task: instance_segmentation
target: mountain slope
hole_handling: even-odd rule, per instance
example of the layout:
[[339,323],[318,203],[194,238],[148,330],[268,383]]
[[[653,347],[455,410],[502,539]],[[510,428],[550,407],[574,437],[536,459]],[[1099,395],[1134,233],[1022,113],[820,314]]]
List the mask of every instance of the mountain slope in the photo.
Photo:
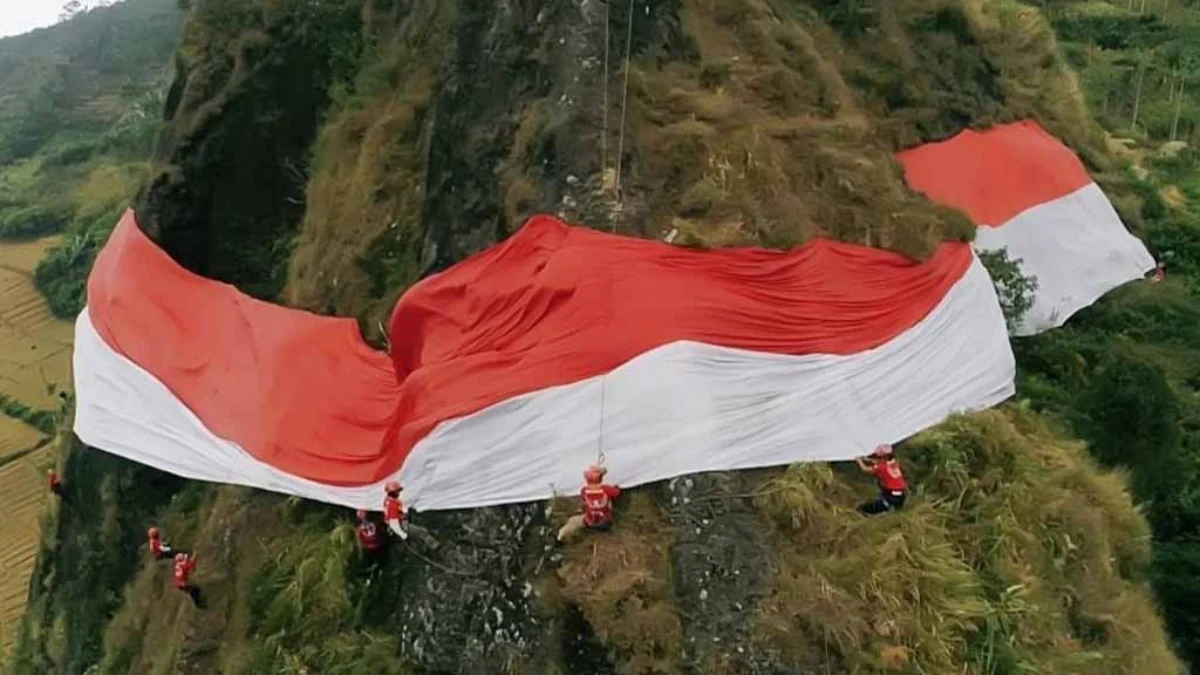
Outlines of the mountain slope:
[[[635,236],[676,235],[684,244],[789,246],[821,233],[923,256],[940,240],[971,238],[970,223],[905,191],[891,152],[974,125],[1032,116],[1079,151],[1130,222],[1142,223],[1152,195],[1114,157],[1063,62],[1050,25],[1036,9],[1005,1],[808,2],[518,3],[419,0],[321,3],[193,0],[151,176],[135,203],[148,231],[183,265],[263,297],[360,318],[366,334],[382,342],[378,323],[406,285],[505,236],[536,210]],[[13,669],[17,672],[362,672],[1087,672],[1179,672],[1152,597],[1150,531],[1117,473],[1101,470],[1066,433],[1112,412],[1052,419],[1016,405],[950,422],[912,441],[903,453],[916,490],[911,508],[887,518],[863,520],[853,510],[873,489],[855,470],[822,466],[690,477],[634,491],[620,506],[615,530],[557,551],[551,532],[575,505],[558,502],[414,516],[440,544],[398,547],[382,570],[370,570],[355,554],[350,513],[234,488],[191,485],[80,447],[69,453],[65,476],[90,509],[64,512],[44,543]],[[200,555],[207,607],[191,609],[137,546],[153,520]],[[1070,359],[1044,353],[1052,333],[1022,363],[1027,396],[1044,412],[1085,410],[1086,397],[1047,376],[1074,367]],[[1163,293],[1179,294],[1176,316],[1196,301],[1171,280],[1142,306],[1164,307]],[[1104,318],[1079,325],[1103,349]],[[1130,456],[1103,456],[1112,464],[1134,464],[1134,487],[1147,479]],[[1127,390],[1116,374],[1103,399]],[[630,52],[627,100],[623,64]]]

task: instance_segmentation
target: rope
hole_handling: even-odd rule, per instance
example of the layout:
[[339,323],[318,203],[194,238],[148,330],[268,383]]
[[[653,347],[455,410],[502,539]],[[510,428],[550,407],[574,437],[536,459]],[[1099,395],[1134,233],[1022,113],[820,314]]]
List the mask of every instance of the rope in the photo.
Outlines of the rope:
[[597,453],[598,464],[603,465],[605,460],[604,445],[604,432],[605,410],[606,388],[606,379],[605,375],[601,375],[600,381],[601,387],[600,413],[599,420],[599,429]]
[[475,573],[456,570],[438,563],[423,555],[410,543],[408,539],[404,539],[402,543],[406,549],[416,557],[427,564],[445,573],[453,575],[471,578],[482,578],[481,575]]
[[636,0],[629,0],[629,6],[626,45],[626,52],[624,60],[624,75],[618,150],[615,184],[614,188],[617,198],[618,212],[621,205],[621,177],[623,161],[623,146],[625,131],[628,85],[631,56],[633,13]]
[[609,107],[608,94],[609,53],[611,0],[607,0],[605,4],[606,9],[604,39],[604,51],[602,80],[603,98],[602,115],[603,113],[601,145],[601,174],[602,182],[607,168],[607,148]]

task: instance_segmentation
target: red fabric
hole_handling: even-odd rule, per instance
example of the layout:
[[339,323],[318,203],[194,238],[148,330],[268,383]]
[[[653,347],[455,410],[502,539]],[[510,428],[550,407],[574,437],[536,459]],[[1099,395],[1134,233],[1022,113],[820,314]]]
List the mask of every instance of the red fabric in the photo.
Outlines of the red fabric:
[[906,491],[907,485],[902,473],[899,463],[896,459],[877,461],[873,468],[873,472],[878,481],[880,488],[884,490],[893,491]]
[[48,486],[51,491],[55,491],[59,488],[61,484],[61,480],[56,473],[49,474],[47,479],[48,483]]
[[179,589],[183,589],[187,587],[189,583],[191,573],[195,572],[196,562],[189,556],[185,556],[184,560],[175,562],[173,572],[175,586]]
[[152,537],[149,541],[149,549],[152,556],[156,558],[160,557],[162,550],[162,541],[157,537]]
[[383,506],[386,521],[399,520],[403,519],[404,515],[404,506],[401,499],[388,496],[384,498]]
[[886,251],[820,239],[787,253],[751,248],[704,251],[570,227],[550,216],[535,216],[510,239],[412,287],[400,300],[391,318],[391,341],[396,369],[402,382],[395,433],[388,446],[402,455],[443,420],[464,416],[515,396],[600,375],[649,350],[681,339],[779,354],[852,354],[886,343],[924,318],[969,268],[973,256],[967,244],[946,243],[923,265]]
[[380,545],[380,540],[378,527],[372,522],[368,520],[360,522],[357,532],[358,539],[362,548],[369,551],[377,550]]
[[393,360],[363,344],[353,320],[322,317],[249,299],[229,286],[184,271],[141,232],[129,211],[98,258],[88,286],[90,318],[105,343],[162,381],[215,435],[234,442],[261,461],[296,476],[330,485],[363,486],[394,476],[412,447],[443,421],[470,414],[512,397],[600,375],[651,349],[681,340],[780,354],[852,354],[884,344],[923,319],[971,266],[972,254],[968,244],[945,243],[923,264],[885,251],[820,239],[787,253],[751,248],[702,251],[571,227],[552,217],[536,216],[508,240],[414,286],[400,299],[390,323]]
[[1000,226],[1027,209],[1067,195],[1089,185],[1092,181],[1081,161],[1071,150],[1032,120],[997,126],[982,132],[966,130],[946,141],[927,144],[899,153],[898,158],[905,170],[906,180],[911,188],[928,196],[933,202],[961,209],[979,226]]
[[323,317],[251,299],[230,286],[197,276],[179,266],[141,232],[129,210],[98,257],[88,283],[88,312],[104,342],[158,378],[217,436],[233,442],[263,462],[293,474],[331,484],[362,485],[399,466],[394,457],[381,458],[381,442],[391,422],[398,391],[390,360],[362,342],[355,320]]
[[609,522],[613,519],[613,508],[612,501],[621,495],[620,488],[612,485],[587,485],[581,489],[581,498],[584,508],[583,516],[586,525],[593,526]]

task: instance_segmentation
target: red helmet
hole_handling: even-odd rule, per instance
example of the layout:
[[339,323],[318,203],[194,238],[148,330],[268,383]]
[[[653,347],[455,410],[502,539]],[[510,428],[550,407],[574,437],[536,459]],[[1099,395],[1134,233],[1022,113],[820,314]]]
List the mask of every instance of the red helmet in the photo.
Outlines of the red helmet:
[[886,457],[893,454],[893,447],[889,444],[881,444],[876,446],[872,454],[877,457]]
[[367,518],[367,511],[363,509],[358,509],[356,512],[357,517],[362,520]]
[[607,473],[607,469],[603,466],[598,464],[593,464],[588,466],[584,473],[584,478],[586,482],[590,484],[599,483]]
[[399,482],[394,480],[388,482],[385,486],[385,491],[388,493],[400,492],[403,489]]
[[157,527],[150,527],[148,530],[148,536],[153,539],[158,538],[159,536],[159,531]]

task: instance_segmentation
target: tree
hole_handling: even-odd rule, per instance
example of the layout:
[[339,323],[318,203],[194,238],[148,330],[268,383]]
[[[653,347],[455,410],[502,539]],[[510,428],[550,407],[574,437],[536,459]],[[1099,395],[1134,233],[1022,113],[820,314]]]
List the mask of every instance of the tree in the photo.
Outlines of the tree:
[[82,0],[68,0],[63,5],[59,15],[59,21],[61,22],[69,20],[80,14],[95,8],[104,7],[112,4],[117,0],[91,0],[89,3]]
[[69,20],[84,11],[85,7],[81,0],[68,0],[62,7],[59,16],[60,22]]
[[1031,308],[1038,283],[1035,276],[1026,276],[1020,266],[1022,259],[1009,259],[1006,247],[994,250],[978,252],[979,258],[989,273],[996,289],[1004,317],[1010,332],[1014,331],[1020,324],[1026,312]]

